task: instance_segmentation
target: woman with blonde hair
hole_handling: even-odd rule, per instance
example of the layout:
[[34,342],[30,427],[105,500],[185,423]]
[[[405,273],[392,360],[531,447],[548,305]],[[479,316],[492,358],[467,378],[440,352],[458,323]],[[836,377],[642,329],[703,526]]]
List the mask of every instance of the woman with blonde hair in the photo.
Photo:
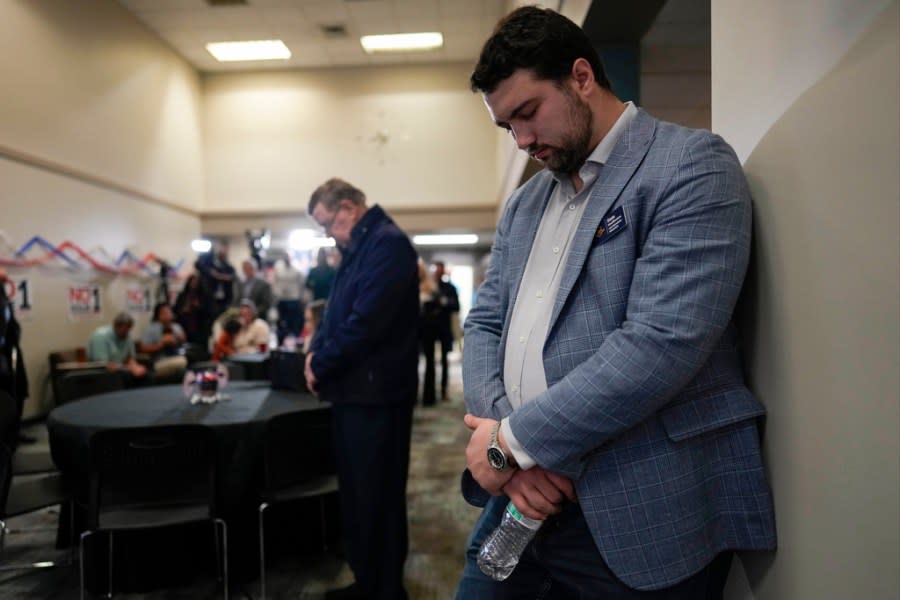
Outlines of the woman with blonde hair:
[[304,319],[305,327],[305,336],[303,341],[302,352],[308,353],[314,336],[318,327],[321,322],[324,315],[326,301],[322,299],[312,301],[306,306]]

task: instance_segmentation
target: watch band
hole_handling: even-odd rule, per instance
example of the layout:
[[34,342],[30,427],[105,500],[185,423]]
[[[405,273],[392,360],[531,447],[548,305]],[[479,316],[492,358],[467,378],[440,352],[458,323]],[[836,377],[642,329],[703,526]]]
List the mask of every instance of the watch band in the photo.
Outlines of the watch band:
[[517,467],[514,457],[504,452],[498,441],[498,434],[501,423],[499,420],[491,429],[487,451],[487,456],[489,464],[495,469],[499,471],[504,471],[508,469]]

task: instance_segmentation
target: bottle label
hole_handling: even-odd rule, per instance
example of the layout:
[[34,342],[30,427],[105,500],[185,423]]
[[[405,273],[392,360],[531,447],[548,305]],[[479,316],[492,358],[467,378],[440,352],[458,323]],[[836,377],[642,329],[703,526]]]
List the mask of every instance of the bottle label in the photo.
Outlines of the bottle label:
[[508,502],[507,510],[514,519],[529,529],[536,530],[544,523],[540,520],[532,519],[521,514],[512,502]]

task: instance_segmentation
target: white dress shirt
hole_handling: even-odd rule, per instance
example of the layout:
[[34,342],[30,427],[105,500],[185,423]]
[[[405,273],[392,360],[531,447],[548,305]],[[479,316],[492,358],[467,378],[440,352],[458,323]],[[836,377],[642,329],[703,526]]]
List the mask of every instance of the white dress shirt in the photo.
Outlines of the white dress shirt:
[[[505,391],[514,410],[547,389],[542,352],[546,341],[552,313],[571,242],[603,165],[608,159],[622,132],[638,111],[635,105],[629,101],[624,112],[591,153],[577,174],[584,184],[579,192],[575,192],[570,176],[553,174],[557,181],[538,228],[516,297],[505,346],[504,377]],[[525,451],[513,434],[506,417],[501,424],[504,440],[521,468],[526,469],[535,465],[534,461]]]

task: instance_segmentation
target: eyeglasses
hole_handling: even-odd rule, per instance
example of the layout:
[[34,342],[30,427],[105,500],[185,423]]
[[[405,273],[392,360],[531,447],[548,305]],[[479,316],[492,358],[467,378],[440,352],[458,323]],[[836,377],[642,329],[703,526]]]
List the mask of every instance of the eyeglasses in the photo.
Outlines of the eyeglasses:
[[330,235],[336,219],[341,210],[345,207],[339,205],[330,218],[323,222],[318,224],[329,237]]

